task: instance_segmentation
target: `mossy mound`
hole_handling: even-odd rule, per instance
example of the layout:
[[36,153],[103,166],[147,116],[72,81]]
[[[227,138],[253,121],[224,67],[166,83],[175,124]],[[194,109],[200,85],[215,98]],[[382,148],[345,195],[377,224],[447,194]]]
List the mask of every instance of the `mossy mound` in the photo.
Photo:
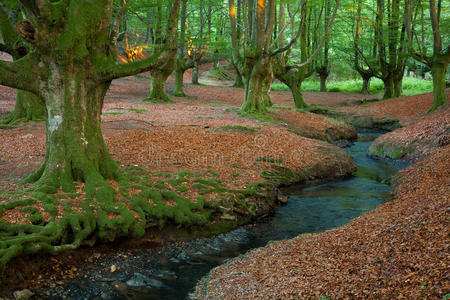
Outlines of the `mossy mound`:
[[328,116],[343,120],[351,124],[356,127],[363,128],[369,128],[385,130],[391,131],[402,127],[399,120],[388,117],[377,117],[369,115],[355,115],[350,113],[346,113],[331,111],[325,114]]
[[[239,220],[258,215],[259,210],[267,210],[267,200],[271,197],[269,183],[250,185],[244,190],[233,190],[225,188],[217,178],[217,172],[207,172],[203,174],[195,174],[187,172],[175,173],[160,173],[152,174],[137,168],[126,169],[117,181],[107,180],[115,195],[109,198],[107,194],[97,193],[95,197],[89,197],[84,183],[76,183],[76,193],[65,193],[60,189],[55,193],[51,194],[40,192],[17,193],[22,199],[0,205],[0,268],[4,267],[13,257],[34,253],[40,251],[55,252],[77,248],[82,245],[92,245],[97,241],[112,241],[119,237],[127,236],[135,238],[141,238],[149,228],[163,229],[167,226],[189,229],[206,234],[205,230],[211,230],[212,234],[239,224]],[[187,195],[192,196],[192,192],[197,195],[194,199]],[[238,214],[245,217],[238,218]]]

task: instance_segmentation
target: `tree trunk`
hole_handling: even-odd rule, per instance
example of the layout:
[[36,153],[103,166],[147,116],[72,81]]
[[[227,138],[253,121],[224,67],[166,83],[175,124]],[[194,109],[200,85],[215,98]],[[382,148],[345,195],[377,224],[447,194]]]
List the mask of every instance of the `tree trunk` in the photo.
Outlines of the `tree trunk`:
[[296,82],[298,83],[293,83],[290,87],[294,100],[295,106],[296,108],[301,109],[307,108],[309,106],[304,100],[303,95],[301,91],[301,86],[302,82]]
[[238,70],[236,73],[235,83],[234,81],[233,87],[239,88],[243,88],[244,86],[244,82],[242,76]]
[[245,96],[244,101],[240,109],[241,112],[248,113],[263,113],[267,112],[267,78],[265,77],[270,76],[269,67],[268,65],[263,63],[263,59],[260,58],[257,64],[254,65],[248,77],[247,82],[245,86]]
[[175,71],[175,79],[174,86],[173,95],[179,97],[185,97],[186,95],[183,90],[183,84],[184,68],[180,67],[177,64],[177,67]]
[[362,80],[363,78],[363,83],[361,93],[366,95],[370,94],[370,81],[371,77],[364,77],[363,75]]
[[384,84],[384,92],[383,99],[388,99],[393,98],[394,94],[394,82],[393,77],[394,76],[390,75],[386,77],[382,79],[382,80]]
[[14,111],[3,119],[0,123],[5,124],[11,125],[21,121],[27,122],[28,121],[39,121],[45,119],[45,107],[43,102],[36,96],[32,93],[20,90],[16,90],[16,100],[15,104]]
[[192,84],[197,85],[199,85],[199,68],[197,60],[196,62],[195,60],[192,72]]
[[269,107],[273,106],[273,104],[270,97],[271,87],[273,80],[273,76],[271,71],[270,74],[271,75],[264,77],[262,84],[262,89],[263,103],[265,107]]
[[403,75],[402,77],[401,75],[399,79],[394,79],[393,81],[394,93],[394,97],[396,97],[396,98],[401,96],[403,92],[402,83],[403,79]]
[[329,74],[320,74],[320,92],[326,92],[327,90],[326,86],[326,82],[328,75]]
[[37,186],[39,191],[50,193],[54,193],[59,185],[66,192],[74,192],[73,181],[86,182],[87,198],[94,197],[113,196],[113,191],[109,185],[104,179],[116,179],[119,175],[119,168],[110,155],[103,138],[100,125],[103,102],[104,97],[111,83],[97,84],[88,80],[89,76],[79,76],[78,74],[87,73],[84,69],[73,70],[74,67],[63,70],[54,63],[50,68],[50,78],[42,88],[42,97],[46,102],[48,114],[47,119],[47,151],[45,161],[41,167],[28,178],[26,182],[38,181]]
[[433,99],[434,97],[433,105],[429,112],[433,111],[440,106],[447,103],[446,88],[445,76],[448,63],[438,61],[434,60],[432,67],[431,65],[433,84]]
[[163,102],[173,102],[170,98],[165,91],[165,83],[170,74],[171,73],[167,74],[167,72],[162,70],[157,69],[150,71],[151,77],[150,91],[147,100],[157,100]]

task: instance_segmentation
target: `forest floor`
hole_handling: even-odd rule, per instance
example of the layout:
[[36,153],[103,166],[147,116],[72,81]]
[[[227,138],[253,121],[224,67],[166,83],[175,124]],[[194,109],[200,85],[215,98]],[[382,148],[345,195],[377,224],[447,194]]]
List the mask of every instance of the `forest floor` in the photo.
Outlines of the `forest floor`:
[[[105,140],[114,158],[124,167],[138,166],[155,173],[185,171],[214,175],[226,188],[241,189],[250,184],[262,181],[261,172],[269,169],[275,164],[294,170],[313,169],[320,165],[322,174],[311,174],[311,177],[338,177],[352,172],[354,166],[346,159],[344,151],[328,143],[343,139],[354,139],[356,133],[351,126],[321,115],[293,110],[293,101],[290,92],[272,92],[271,97],[275,106],[268,119],[262,121],[240,117],[236,112],[243,99],[243,89],[229,87],[230,82],[216,82],[209,80],[203,82],[216,85],[186,85],[185,91],[188,97],[172,97],[174,104],[142,103],[143,99],[147,96],[149,81],[147,76],[133,76],[114,81],[105,101],[102,123]],[[442,187],[435,177],[448,178],[448,147],[423,162],[418,170],[401,178],[433,178],[415,182],[422,194],[408,194],[399,200],[383,206],[379,215],[377,210],[369,215],[364,227],[358,220],[336,230],[350,242],[350,237],[358,234],[361,229],[368,234],[354,239],[355,243],[362,243],[365,237],[370,235],[371,222],[380,222],[389,228],[393,223],[389,223],[388,212],[394,216],[401,214],[407,205],[415,205],[421,196],[430,198],[430,211],[422,211],[428,216],[419,218],[419,222],[431,222],[418,228],[426,230],[439,228],[433,212],[447,198],[438,196]],[[10,264],[4,284],[5,294],[11,296],[12,291],[25,288],[32,289],[49,282],[57,282],[83,275],[83,266],[95,251],[113,255],[115,246],[102,245],[98,248],[72,252],[68,255],[43,255],[18,258]],[[45,126],[43,122],[18,125],[10,129],[0,130],[0,191],[13,191],[19,187],[18,182],[41,164],[45,151]],[[387,101],[372,103],[367,108],[359,103],[375,97],[351,93],[320,93],[307,92],[303,95],[308,104],[332,106],[356,114],[371,112],[378,117],[398,118],[402,124],[412,124],[419,119],[424,107],[429,107],[430,95],[411,96],[409,100],[397,99],[397,108],[385,108]],[[267,280],[268,287],[285,275],[284,270],[289,267],[289,259],[296,258],[285,248],[274,257],[272,252],[263,261],[274,268],[270,273],[261,273]],[[428,243],[427,239],[435,243],[426,259],[431,262],[441,259],[439,249],[449,238],[436,235],[432,240],[429,234],[421,236],[418,231],[413,243]],[[0,85],[0,117],[13,110],[15,91]],[[27,222],[27,215],[16,211],[2,216],[3,220],[11,222]],[[325,233],[306,238],[323,239],[329,250],[342,240],[338,239],[332,244],[334,233]],[[388,230],[392,243],[408,237],[402,230]],[[322,263],[315,258],[328,256],[326,250],[322,250],[305,269],[314,268],[313,262],[323,265],[336,265],[337,261]],[[297,294],[287,280],[278,280],[279,284],[284,283],[290,286],[279,286],[285,295]],[[306,243],[300,248],[291,248],[295,253],[302,254],[306,245],[317,250],[321,243],[312,244]],[[327,277],[311,277],[313,282],[323,278],[344,278],[332,272],[321,272]],[[449,268],[441,263],[430,277],[441,280],[441,268]],[[268,289],[249,296],[271,299]],[[355,257],[347,259],[357,265],[365,262],[361,256],[351,253]],[[182,196],[193,199],[198,191],[189,188]],[[243,269],[241,284],[249,281],[246,275],[257,276]],[[225,298],[241,298],[224,287]],[[233,283],[222,277],[219,269],[215,275],[227,286]],[[356,282],[339,282],[344,292]],[[261,272],[269,266],[252,264],[255,272]],[[313,286],[314,290],[304,290],[308,293],[327,291],[325,283],[323,289]],[[0,203],[13,200],[4,195],[0,194]],[[406,252],[395,255],[395,259],[408,257]],[[433,176],[429,175],[429,166],[436,166]],[[166,90],[171,91],[174,82],[169,80]],[[444,123],[448,120],[448,111],[442,112]],[[408,280],[416,282],[418,277],[412,273]],[[446,144],[442,142],[426,151],[435,152],[434,148]],[[277,261],[286,262],[286,268],[277,265]],[[292,274],[288,278],[295,280],[303,278]],[[386,276],[375,272],[367,271],[374,276]],[[421,260],[413,271],[421,270]],[[344,263],[342,268],[350,268],[352,263]],[[381,295],[390,295],[393,289],[386,289],[386,293]],[[190,79],[190,73],[186,73],[185,83]],[[430,282],[429,288],[436,290],[434,283]],[[282,242],[276,245],[290,245],[291,242]],[[367,241],[367,247],[380,248],[371,244]],[[204,73],[211,65],[201,67]],[[258,281],[258,285],[264,286],[265,281]],[[272,251],[270,247],[258,251]],[[401,184],[396,191],[403,191]],[[154,245],[151,240],[143,243]],[[358,251],[353,245],[349,250]],[[343,169],[337,174],[335,169]]]

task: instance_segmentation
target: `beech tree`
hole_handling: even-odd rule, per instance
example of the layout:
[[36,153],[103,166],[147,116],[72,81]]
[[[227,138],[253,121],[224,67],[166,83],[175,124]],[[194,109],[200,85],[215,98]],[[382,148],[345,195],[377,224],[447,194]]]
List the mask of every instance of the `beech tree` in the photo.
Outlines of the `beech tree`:
[[[10,54],[15,61],[25,56],[29,51],[29,50],[14,28],[14,24],[19,20],[21,12],[16,3],[7,8],[6,3],[0,3],[0,36],[3,37],[3,42],[0,42],[0,51]],[[1,124],[10,125],[20,121],[30,121],[43,120],[45,117],[45,109],[44,102],[40,100],[37,96],[29,92],[21,90],[16,90],[16,100],[13,112],[0,121]]]
[[[281,81],[288,86],[292,93],[296,108],[304,108],[309,105],[304,101],[301,90],[302,82],[314,73],[314,67],[313,62],[328,38],[329,33],[337,12],[339,5],[339,1],[336,1],[336,5],[333,14],[327,17],[326,27],[323,32],[323,36],[316,34],[318,28],[322,23],[323,15],[319,14],[314,17],[315,13],[316,3],[307,6],[305,1],[300,10],[300,31],[300,58],[295,57],[291,51],[277,55],[277,61],[274,67],[275,76]],[[292,31],[294,31],[294,21],[297,15],[298,11],[292,12],[288,9],[290,20],[291,18]],[[284,35],[280,34],[278,43],[281,48],[284,44]],[[280,5],[280,17],[285,17],[283,12]],[[321,3],[321,10],[324,10],[324,3]],[[280,27],[284,21],[280,19]]]
[[[148,58],[126,64],[119,64],[117,60],[116,45],[120,22],[128,1],[122,1],[117,14],[113,15],[113,0],[63,0],[59,1],[41,0],[32,1],[22,0],[19,4],[26,18],[19,21],[15,26],[21,37],[33,46],[33,50],[27,53],[24,57],[13,62],[0,61],[0,84],[27,91],[39,96],[44,102],[47,110],[46,127],[47,144],[45,160],[40,168],[28,178],[26,182],[36,182],[36,190],[52,194],[60,187],[65,191],[74,191],[74,181],[81,181],[86,183],[85,189],[88,197],[98,196],[113,197],[113,191],[105,178],[115,179],[121,175],[120,169],[109,153],[103,138],[100,126],[102,109],[104,97],[113,79],[131,75],[159,68],[175,55],[177,47],[167,44]],[[180,0],[171,0],[169,4],[170,15],[166,32],[169,37],[174,36],[176,32]]]
[[[430,67],[431,69],[433,81],[433,93],[434,101],[430,111],[434,110],[447,102],[445,77],[450,58],[450,46],[447,32],[445,30],[441,31],[441,26],[444,21],[448,27],[448,17],[446,21],[441,16],[443,12],[448,11],[450,5],[441,2],[443,0],[429,0],[428,6],[429,14],[429,21],[425,16],[426,7],[425,1],[413,0],[405,0],[405,23],[408,31],[409,51],[414,59]],[[431,54],[427,54],[426,34],[431,29],[433,38],[432,47],[433,50]],[[416,25],[420,25],[418,29]]]
[[[173,72],[175,70],[176,60],[176,56],[174,55],[169,57],[165,63],[159,66],[152,68],[150,72],[151,77],[150,90],[147,99],[151,100],[153,99],[165,102],[173,102],[171,100],[165,91],[165,84],[168,78]],[[161,44],[169,46],[176,45],[177,41],[178,15],[180,13],[177,13],[176,23],[169,25],[169,30],[165,32],[166,34],[161,30],[164,17],[163,13],[164,9],[163,10],[164,3],[158,0],[157,7],[157,28],[160,28],[154,32],[154,42],[159,48]],[[170,7],[171,3],[170,2],[166,5]],[[178,0],[178,2],[178,8],[180,5]]]

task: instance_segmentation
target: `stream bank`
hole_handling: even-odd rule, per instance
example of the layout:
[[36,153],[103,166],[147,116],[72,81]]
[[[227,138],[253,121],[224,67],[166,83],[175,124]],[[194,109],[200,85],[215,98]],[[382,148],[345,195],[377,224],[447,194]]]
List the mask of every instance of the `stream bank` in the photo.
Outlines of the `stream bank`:
[[93,264],[83,278],[79,278],[61,285],[54,283],[38,292],[39,297],[67,297],[71,299],[183,299],[191,292],[196,282],[212,268],[251,249],[263,246],[274,241],[290,238],[306,233],[318,232],[342,225],[354,218],[374,208],[385,201],[390,192],[390,188],[382,182],[396,173],[398,167],[385,160],[379,160],[367,157],[366,152],[371,142],[380,133],[366,132],[347,151],[354,156],[359,169],[357,173],[359,177],[312,186],[305,189],[288,188],[282,191],[290,197],[287,204],[276,209],[275,214],[259,222],[210,238],[202,238],[187,242],[170,243],[150,249],[138,249],[131,251],[121,250],[112,257],[93,256],[87,263]]
[[296,298],[357,299],[391,299],[400,297],[408,299],[442,299],[448,296],[448,217],[450,192],[447,178],[450,176],[450,145],[437,149],[423,160],[401,171],[395,178],[394,200],[381,204],[374,210],[367,212],[343,226],[315,234],[309,234],[271,244],[265,247],[254,250],[229,261],[213,270],[197,285],[193,299],[287,299]]

